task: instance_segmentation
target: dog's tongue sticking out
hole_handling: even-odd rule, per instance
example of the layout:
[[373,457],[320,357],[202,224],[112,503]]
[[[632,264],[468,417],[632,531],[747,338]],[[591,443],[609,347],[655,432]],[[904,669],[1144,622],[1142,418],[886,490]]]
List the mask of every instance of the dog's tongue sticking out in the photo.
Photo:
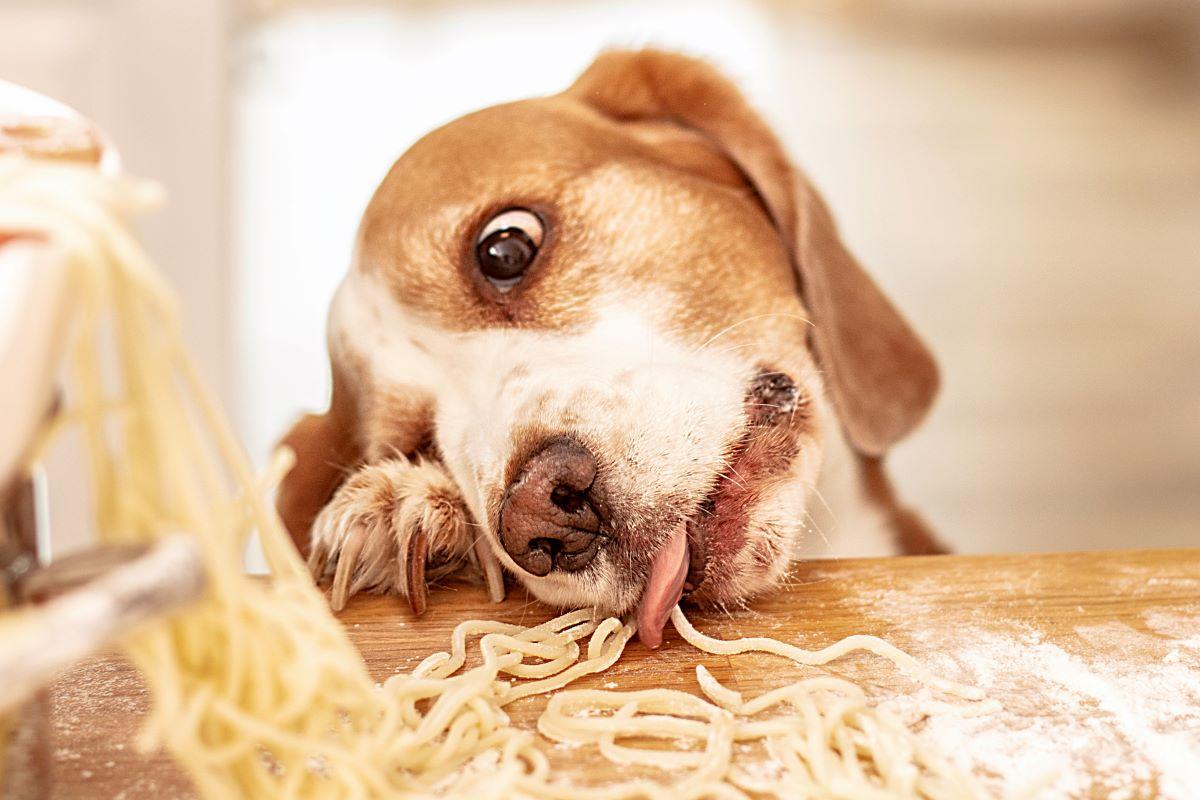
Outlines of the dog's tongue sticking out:
[[651,648],[656,648],[661,644],[663,628],[672,610],[681,599],[689,564],[686,523],[681,523],[655,556],[637,614],[638,635],[642,643]]

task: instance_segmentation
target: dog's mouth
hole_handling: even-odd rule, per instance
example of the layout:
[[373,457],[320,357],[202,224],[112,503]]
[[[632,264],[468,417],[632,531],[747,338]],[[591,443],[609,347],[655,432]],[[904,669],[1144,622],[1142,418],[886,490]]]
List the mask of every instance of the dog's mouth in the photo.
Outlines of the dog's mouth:
[[717,571],[709,565],[717,558],[727,561],[744,546],[751,512],[759,497],[790,464],[796,453],[796,435],[805,415],[796,413],[806,406],[793,380],[782,373],[763,370],[753,380],[746,397],[746,428],[728,458],[728,465],[717,477],[713,487],[691,516],[677,526],[654,557],[638,611],[639,640],[651,648],[659,647],[667,618],[682,598],[702,594]]

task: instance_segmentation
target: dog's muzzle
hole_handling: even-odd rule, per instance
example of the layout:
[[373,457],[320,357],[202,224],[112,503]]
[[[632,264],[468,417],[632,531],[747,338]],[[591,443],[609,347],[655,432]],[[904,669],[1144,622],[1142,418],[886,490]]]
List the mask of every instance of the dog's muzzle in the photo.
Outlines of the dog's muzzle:
[[507,489],[500,512],[499,529],[501,544],[518,566],[535,576],[544,577],[554,570],[573,572],[583,569],[595,558],[601,543],[601,516],[591,492],[597,473],[596,460],[592,453],[575,441],[565,438],[551,440],[524,463],[518,472],[518,476]]

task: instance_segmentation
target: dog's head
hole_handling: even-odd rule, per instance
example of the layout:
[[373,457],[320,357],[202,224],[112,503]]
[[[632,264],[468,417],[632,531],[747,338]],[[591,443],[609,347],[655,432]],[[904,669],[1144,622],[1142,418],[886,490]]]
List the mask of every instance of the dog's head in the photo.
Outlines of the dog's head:
[[[615,613],[640,607],[643,629],[657,629],[682,592],[709,604],[739,600],[779,582],[805,534],[806,505],[821,465],[823,439],[839,425],[858,452],[877,456],[920,421],[936,391],[937,373],[926,349],[841,243],[824,204],[731,83],[703,62],[673,54],[643,50],[603,54],[564,94],[489,108],[451,123],[420,140],[391,168],[364,215],[352,269],[336,296],[329,321],[335,392],[330,412],[313,424],[308,449],[326,463],[425,452],[443,461],[493,552],[536,596],[559,605],[593,605]],[[328,478],[300,481],[319,505],[329,494]],[[306,527],[312,507],[292,511],[291,527]]]

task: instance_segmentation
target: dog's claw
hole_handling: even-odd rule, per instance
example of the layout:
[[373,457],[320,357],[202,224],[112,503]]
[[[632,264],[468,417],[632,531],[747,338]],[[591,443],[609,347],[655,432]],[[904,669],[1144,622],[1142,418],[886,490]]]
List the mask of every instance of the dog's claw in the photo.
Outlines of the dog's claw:
[[475,542],[473,546],[473,553],[483,575],[489,598],[494,603],[502,602],[506,593],[502,569],[498,560],[487,543],[481,536]]
[[406,573],[406,592],[411,609],[415,615],[422,615],[427,607],[428,589],[426,579],[426,563],[429,547],[428,538],[423,528],[417,525],[408,540],[404,561]]
[[310,550],[307,561],[308,567],[314,579],[319,580],[324,576],[328,561],[328,550],[324,543],[317,541],[313,541],[310,545]]
[[350,583],[358,563],[360,554],[366,538],[366,532],[360,525],[354,525],[348,534],[339,554],[330,596],[330,605],[335,612],[343,610],[350,593]]

